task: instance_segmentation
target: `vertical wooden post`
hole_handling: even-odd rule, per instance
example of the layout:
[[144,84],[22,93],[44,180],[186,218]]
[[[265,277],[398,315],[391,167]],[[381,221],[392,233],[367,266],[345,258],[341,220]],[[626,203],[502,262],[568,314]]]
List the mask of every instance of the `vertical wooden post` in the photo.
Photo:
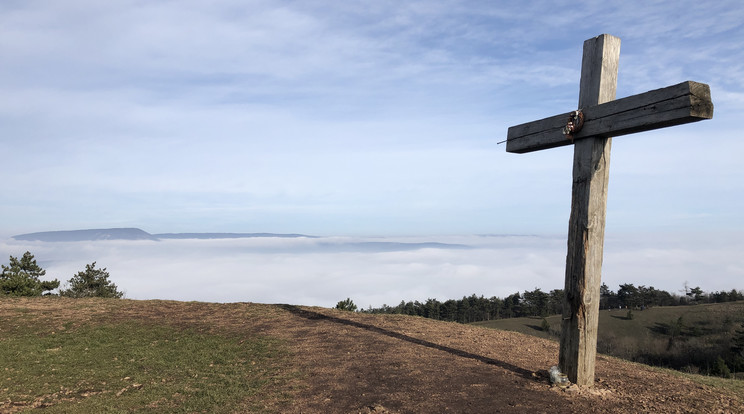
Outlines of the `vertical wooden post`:
[[[562,326],[559,360],[559,367],[568,377],[570,381],[581,386],[593,386],[594,380],[601,274],[611,142],[611,138],[592,137],[576,141],[574,145],[574,159],[571,212],[569,224]],[[605,34],[584,42],[579,101],[579,108],[586,108],[615,99],[620,47],[620,38]]]

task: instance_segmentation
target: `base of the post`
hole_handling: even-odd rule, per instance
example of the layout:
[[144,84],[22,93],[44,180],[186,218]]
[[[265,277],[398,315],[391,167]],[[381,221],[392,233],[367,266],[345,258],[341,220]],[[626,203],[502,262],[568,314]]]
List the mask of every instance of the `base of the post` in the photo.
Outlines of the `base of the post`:
[[571,383],[584,387],[591,387],[594,383],[595,366],[594,362],[596,357],[596,342],[588,341],[587,342],[585,324],[580,324],[577,318],[563,319],[561,342],[559,357],[559,368],[562,373],[566,374]]

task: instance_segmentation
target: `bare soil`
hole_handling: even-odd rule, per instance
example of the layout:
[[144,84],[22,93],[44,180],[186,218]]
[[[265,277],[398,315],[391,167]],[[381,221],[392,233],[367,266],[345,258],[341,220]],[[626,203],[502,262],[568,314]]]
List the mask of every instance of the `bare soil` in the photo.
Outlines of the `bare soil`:
[[658,413],[744,413],[744,397],[727,390],[702,385],[681,376],[609,357],[598,356],[594,388],[550,386],[547,371],[558,359],[558,343],[517,333],[398,315],[369,315],[321,308],[241,303],[226,304],[162,301],[42,299],[0,299],[0,318],[18,314],[18,309],[48,322],[49,330],[59,329],[63,323],[130,319],[181,326],[210,332],[248,337],[258,334],[281,338],[290,350],[289,362],[281,364],[278,378],[260,401],[267,411],[295,413],[501,413],[651,412]]

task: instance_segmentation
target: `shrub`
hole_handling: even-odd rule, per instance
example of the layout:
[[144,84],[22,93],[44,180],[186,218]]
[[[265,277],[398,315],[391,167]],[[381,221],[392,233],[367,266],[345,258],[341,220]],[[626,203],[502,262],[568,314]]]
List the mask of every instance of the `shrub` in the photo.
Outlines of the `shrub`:
[[340,310],[351,311],[356,311],[357,307],[354,303],[350,298],[338,302],[335,308]]
[[541,323],[541,327],[542,331],[547,332],[551,331],[550,330],[550,324],[547,320],[546,318],[543,318]]

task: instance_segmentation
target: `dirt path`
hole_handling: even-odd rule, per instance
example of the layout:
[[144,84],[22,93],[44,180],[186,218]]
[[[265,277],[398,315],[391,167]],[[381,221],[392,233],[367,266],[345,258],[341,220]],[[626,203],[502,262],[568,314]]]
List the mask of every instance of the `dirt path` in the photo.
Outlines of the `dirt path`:
[[[85,318],[124,319],[132,318],[239,335],[263,334],[283,338],[290,349],[292,361],[284,370],[293,372],[292,379],[282,383],[282,392],[291,397],[289,401],[265,401],[266,406],[278,412],[307,413],[427,413],[439,412],[470,413],[527,412],[537,413],[614,412],[684,412],[729,413],[744,412],[744,397],[701,385],[675,375],[658,372],[644,366],[604,357],[598,357],[596,386],[592,389],[563,389],[549,386],[546,370],[557,362],[558,345],[553,342],[515,333],[396,315],[369,315],[325,309],[278,305],[188,303],[164,301],[73,301],[60,300],[30,300],[22,305],[40,312],[54,325],[64,320]],[[0,315],[9,302],[0,300]]]
[[403,316],[362,315],[324,309],[285,307],[294,316],[285,325],[284,335],[294,344],[302,369],[309,373],[309,388],[299,395],[294,412],[411,412],[416,413],[449,412],[458,413],[535,412],[567,413],[586,412],[744,412],[742,400],[678,377],[653,371],[644,366],[601,356],[597,364],[597,382],[592,390],[565,390],[549,385],[546,370],[557,362],[558,345],[553,342],[520,334]]

